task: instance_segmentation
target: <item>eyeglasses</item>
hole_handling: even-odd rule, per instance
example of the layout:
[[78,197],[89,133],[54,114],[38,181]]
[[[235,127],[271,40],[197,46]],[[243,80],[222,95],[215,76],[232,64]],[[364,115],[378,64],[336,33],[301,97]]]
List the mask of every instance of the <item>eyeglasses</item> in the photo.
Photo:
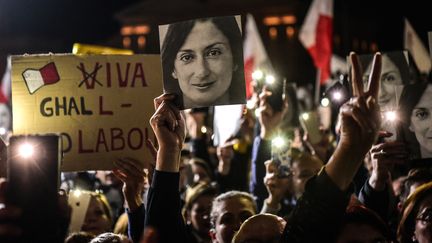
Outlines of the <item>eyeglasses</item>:
[[424,212],[417,216],[416,219],[417,220],[419,220],[427,223],[431,223],[432,221],[432,208],[427,208],[429,209],[424,210]]

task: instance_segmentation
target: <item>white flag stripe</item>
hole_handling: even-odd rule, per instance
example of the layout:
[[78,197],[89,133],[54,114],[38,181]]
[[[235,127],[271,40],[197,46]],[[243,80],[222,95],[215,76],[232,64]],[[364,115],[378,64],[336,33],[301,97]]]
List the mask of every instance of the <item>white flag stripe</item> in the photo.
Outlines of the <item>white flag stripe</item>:
[[23,74],[24,78],[28,88],[29,92],[32,94],[38,89],[44,85],[43,77],[42,76],[40,71],[36,70],[26,70]]
[[428,73],[431,69],[432,65],[430,57],[427,50],[423,44],[421,40],[407,19],[405,19],[404,43],[404,48],[410,52],[420,72],[424,73]]
[[0,95],[0,98],[3,94],[3,98],[7,100],[4,101],[8,101],[10,100],[11,92],[11,56],[8,56],[7,61],[7,65],[2,79],[1,88],[2,95]]
[[320,15],[324,16],[333,17],[333,0],[314,0],[309,8],[308,12],[300,31],[299,38],[305,47],[308,48],[316,44],[316,30],[319,18]]
[[253,57],[254,59],[255,66],[259,66],[260,64],[265,63],[268,59],[267,53],[260,37],[259,34],[255,21],[252,15],[248,13],[247,17],[246,28],[246,37],[244,43],[244,60],[248,60],[246,59]]

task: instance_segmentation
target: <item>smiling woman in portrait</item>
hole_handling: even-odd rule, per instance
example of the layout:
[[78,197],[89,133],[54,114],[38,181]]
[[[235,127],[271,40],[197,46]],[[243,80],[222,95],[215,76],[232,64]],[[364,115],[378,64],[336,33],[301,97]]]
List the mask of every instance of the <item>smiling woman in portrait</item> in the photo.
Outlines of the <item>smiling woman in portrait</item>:
[[[220,17],[191,20],[168,25],[166,35],[161,37],[161,42],[163,42],[161,49],[164,83],[165,92],[178,94],[176,102],[181,109],[212,106],[213,105],[240,104],[245,102],[245,89],[243,63],[242,42],[241,31],[235,17]],[[160,26],[161,30],[167,26]]]
[[[380,88],[379,93],[378,102],[382,111],[392,111],[396,109],[398,104],[397,101],[402,91],[404,85],[409,83],[409,73],[408,64],[404,52],[390,52],[382,54],[382,69],[380,77]],[[370,62],[366,67],[363,77],[364,84],[364,88],[367,89],[367,82],[369,77],[371,64]]]
[[[383,119],[382,118],[381,128],[393,134],[392,136],[384,139],[386,141],[392,141],[396,140],[397,123],[396,122],[396,111],[398,107],[399,99],[404,86],[410,82],[409,65],[408,67],[407,58],[404,52],[400,51],[398,52],[390,52],[382,54],[382,69],[380,77],[380,85],[378,101]],[[364,88],[367,89],[367,82],[369,78],[370,70],[372,62],[371,56],[363,56],[361,60],[363,67],[366,67],[365,71],[363,75]]]

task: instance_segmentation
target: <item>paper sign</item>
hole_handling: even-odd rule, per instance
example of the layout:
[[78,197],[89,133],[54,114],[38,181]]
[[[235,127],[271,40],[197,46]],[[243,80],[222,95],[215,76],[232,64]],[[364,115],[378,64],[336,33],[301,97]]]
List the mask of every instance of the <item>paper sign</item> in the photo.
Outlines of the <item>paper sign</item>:
[[82,55],[78,56],[66,54],[67,55],[38,55],[12,56],[12,86],[13,130],[15,134],[58,133],[62,135],[64,158],[62,166],[62,171],[105,170],[112,169],[112,162],[119,157],[132,157],[143,162],[148,160],[150,155],[145,142],[148,138],[153,140],[154,136],[148,121],[154,112],[153,99],[162,93],[162,83],[160,59],[159,55]]
[[227,16],[192,20],[159,26],[164,83],[164,91],[177,94],[176,104],[181,109],[204,107],[217,105],[244,104],[246,100],[242,44],[243,44],[239,19],[240,16]]

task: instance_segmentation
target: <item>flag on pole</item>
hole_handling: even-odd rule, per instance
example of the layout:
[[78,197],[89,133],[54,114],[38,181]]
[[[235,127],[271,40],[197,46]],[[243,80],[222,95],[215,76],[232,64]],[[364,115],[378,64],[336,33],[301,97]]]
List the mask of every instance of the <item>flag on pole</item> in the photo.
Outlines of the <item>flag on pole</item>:
[[243,47],[245,72],[246,88],[246,95],[249,99],[253,93],[252,80],[252,72],[259,68],[266,72],[273,72],[273,69],[263,44],[254,19],[251,14],[247,14],[246,25],[246,35]]
[[431,60],[426,49],[421,40],[407,19],[405,17],[404,40],[404,48],[409,51],[412,57],[420,72],[425,73],[429,73],[432,67]]
[[330,77],[331,74],[330,65],[332,54],[332,40],[333,28],[332,24],[333,20],[333,0],[313,0],[310,6],[300,31],[299,38],[301,42],[309,52],[313,60],[315,67],[319,69],[320,75],[319,79],[321,85],[326,83]]
[[2,80],[0,90],[0,103],[5,103],[9,102],[11,94],[11,58],[9,55],[7,59],[7,64]]

